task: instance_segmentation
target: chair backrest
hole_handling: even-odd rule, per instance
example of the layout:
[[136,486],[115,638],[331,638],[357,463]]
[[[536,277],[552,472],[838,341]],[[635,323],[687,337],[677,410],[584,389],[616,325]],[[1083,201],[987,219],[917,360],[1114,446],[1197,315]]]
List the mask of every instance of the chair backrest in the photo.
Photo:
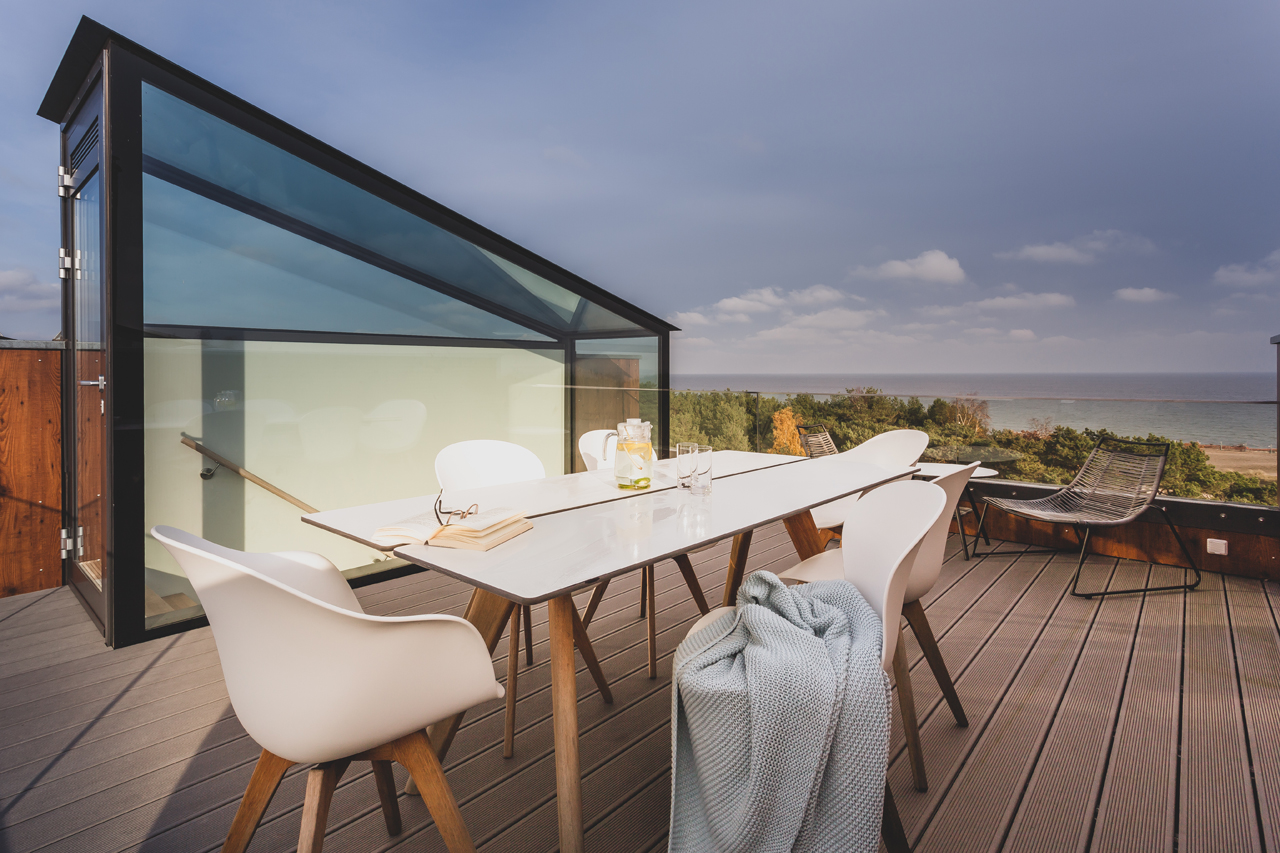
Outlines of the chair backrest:
[[913,465],[928,446],[929,436],[920,430],[898,429],[879,434],[843,452],[842,456],[893,468]]
[[837,449],[832,438],[824,425],[818,424],[814,425],[801,425],[797,427],[802,448],[808,457],[813,458],[838,454]]
[[946,504],[942,513],[926,535],[914,560],[903,602],[915,601],[928,592],[936,582],[942,567],[951,519],[966,485],[980,463],[976,462],[930,481],[946,492]]
[[1087,507],[1090,515],[1102,521],[1122,522],[1131,519],[1152,503],[1158,492],[1169,448],[1168,443],[1131,441],[1103,436],[1098,442],[1071,483],[1061,491],[1049,497],[1062,511],[1071,512]]
[[[196,591],[215,638],[229,697],[244,728],[263,748],[295,762],[317,762],[348,755],[395,738],[457,711],[458,696],[488,699],[494,696],[492,662],[473,627],[453,616],[381,617],[363,615],[348,588],[350,608],[321,599],[325,596],[341,600],[329,571],[318,563],[309,567],[280,554],[246,553],[212,543],[175,528],[158,526],[151,533],[174,557]],[[403,628],[429,633],[431,654],[407,645]],[[280,576],[309,589],[315,596],[284,583]]]
[[596,470],[612,468],[616,454],[617,440],[616,430],[601,429],[588,431],[581,436],[578,441],[578,448],[587,470]]
[[468,440],[447,446],[438,453],[435,462],[435,471],[442,490],[463,490],[545,478],[546,474],[543,464],[533,452],[517,444],[498,440]]
[[942,488],[929,482],[907,480],[889,483],[866,494],[851,507],[843,528],[842,548],[846,577],[859,579],[858,586],[883,623],[882,664],[888,672],[891,666],[899,634],[899,624],[906,589],[915,557],[926,534],[946,508],[946,493]]

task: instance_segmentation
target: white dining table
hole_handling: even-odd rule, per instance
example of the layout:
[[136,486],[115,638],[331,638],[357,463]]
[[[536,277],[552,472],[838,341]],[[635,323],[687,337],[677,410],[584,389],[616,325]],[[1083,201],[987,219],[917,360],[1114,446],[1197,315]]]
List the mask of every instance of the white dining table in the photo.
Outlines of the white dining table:
[[[731,537],[733,541],[722,603],[733,604],[745,568],[754,529],[782,519],[801,560],[823,549],[809,509],[916,473],[916,467],[891,469],[837,455],[813,459],[718,450],[713,457],[713,494],[698,498],[668,482],[668,464],[660,462],[651,490],[621,493],[611,481],[592,472],[444,496],[447,503],[498,501],[499,505],[525,509],[534,520],[534,528],[485,553],[422,545],[395,547],[396,557],[463,581],[475,588],[465,615],[494,651],[515,606],[547,601],[549,612],[552,700],[560,848],[565,853],[580,853],[584,846],[579,756],[575,648],[580,648],[594,676],[599,671],[572,595],[622,575]],[[431,509],[435,495],[303,516],[306,522],[377,547],[370,537],[376,528]],[[432,726],[431,741],[442,760],[462,720],[461,714]]]

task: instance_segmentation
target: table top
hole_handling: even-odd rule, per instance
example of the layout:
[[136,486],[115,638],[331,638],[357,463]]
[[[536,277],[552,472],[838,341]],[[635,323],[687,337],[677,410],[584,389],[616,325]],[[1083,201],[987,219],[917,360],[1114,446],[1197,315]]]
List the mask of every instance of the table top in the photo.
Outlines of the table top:
[[[919,475],[931,478],[940,477],[952,472],[963,469],[966,465],[951,463],[918,462],[916,466],[919,470]],[[997,476],[999,472],[993,469],[978,466],[970,476],[971,478],[983,478]]]
[[[497,507],[509,507],[533,518],[580,507],[616,501],[676,488],[675,459],[655,461],[651,487],[641,492],[617,488],[612,468],[468,490],[452,491],[444,494],[443,507],[450,510],[479,505],[481,510]],[[373,536],[378,528],[432,512],[437,496],[433,494],[303,515],[303,521],[378,550],[391,551],[393,547],[374,541]],[[712,462],[713,482],[753,470],[802,461],[803,457],[722,450],[713,452]]]
[[531,530],[487,552],[456,550],[426,545],[396,547],[395,555],[423,567],[433,569],[522,604],[533,604],[593,586],[600,581],[805,511],[815,506],[915,473],[915,467],[889,469],[838,455],[765,467],[715,481],[712,495],[701,499],[682,490],[668,489],[636,494],[627,500],[598,503],[539,517]]

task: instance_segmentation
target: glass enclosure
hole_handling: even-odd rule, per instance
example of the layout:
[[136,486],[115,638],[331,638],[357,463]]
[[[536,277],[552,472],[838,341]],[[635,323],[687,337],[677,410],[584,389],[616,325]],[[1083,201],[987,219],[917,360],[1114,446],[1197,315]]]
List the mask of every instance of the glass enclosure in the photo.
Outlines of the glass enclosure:
[[[658,395],[665,330],[638,324],[504,256],[475,244],[144,80],[142,88],[142,263],[145,604],[146,629],[156,629],[201,614],[198,597],[168,553],[145,532],[158,523],[175,526],[227,546],[250,551],[315,550],[362,577],[387,556],[301,522],[300,514],[436,492],[434,457],[451,442],[480,438],[508,440],[533,450],[551,474],[582,466],[573,444],[583,431],[639,415],[660,428]],[[260,483],[216,462],[210,453],[226,460]]]

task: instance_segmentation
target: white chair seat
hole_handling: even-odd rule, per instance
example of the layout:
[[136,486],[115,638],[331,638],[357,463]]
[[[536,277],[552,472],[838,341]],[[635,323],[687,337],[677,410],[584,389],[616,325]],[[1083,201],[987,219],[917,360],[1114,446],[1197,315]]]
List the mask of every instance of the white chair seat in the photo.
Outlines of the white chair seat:
[[811,512],[816,527],[820,529],[827,529],[841,526],[860,497],[855,495],[813,508]]
[[779,573],[778,576],[783,579],[805,583],[846,579],[846,567],[842,550],[836,549],[822,552],[803,561],[790,569]]
[[733,613],[737,608],[733,606],[722,606],[711,609],[708,613],[699,618],[691,627],[685,636],[690,636],[713,622],[726,613]]

